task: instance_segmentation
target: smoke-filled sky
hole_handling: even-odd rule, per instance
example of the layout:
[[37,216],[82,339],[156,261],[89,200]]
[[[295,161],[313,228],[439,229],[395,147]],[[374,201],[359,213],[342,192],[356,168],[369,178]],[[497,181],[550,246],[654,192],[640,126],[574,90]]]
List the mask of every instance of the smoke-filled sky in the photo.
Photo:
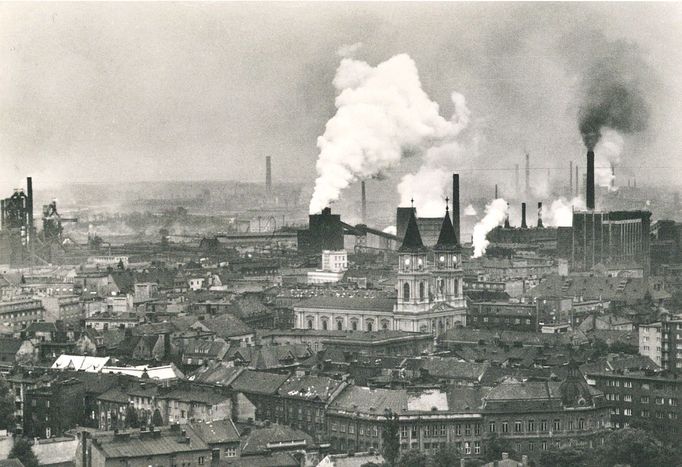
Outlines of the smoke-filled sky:
[[[651,169],[625,169],[644,179],[675,183],[676,169],[654,167],[681,167],[677,134],[682,125],[682,54],[682,5],[671,3],[531,3],[306,3],[0,3],[0,184],[14,184],[30,173],[44,186],[72,181],[99,181],[225,179],[262,181],[265,155],[272,156],[275,181],[302,181],[314,185],[318,137],[325,132],[325,124],[336,113],[334,78],[340,62],[339,50],[373,66],[404,53],[415,62],[424,92],[440,106],[440,115],[449,118],[454,111],[452,92],[464,95],[471,119],[461,142],[463,168],[512,168],[525,151],[546,167],[567,167],[571,158],[584,166],[584,147],[578,119],[592,80],[599,79],[599,59],[609,63],[612,43],[619,44],[620,55],[642,65],[642,70],[624,69],[647,105],[648,119],[643,131],[624,135],[622,166],[647,166]],[[417,158],[408,158],[385,182],[394,190],[403,175],[419,169]],[[481,172],[476,179],[513,178],[513,172]],[[612,63],[605,71],[622,70]]]

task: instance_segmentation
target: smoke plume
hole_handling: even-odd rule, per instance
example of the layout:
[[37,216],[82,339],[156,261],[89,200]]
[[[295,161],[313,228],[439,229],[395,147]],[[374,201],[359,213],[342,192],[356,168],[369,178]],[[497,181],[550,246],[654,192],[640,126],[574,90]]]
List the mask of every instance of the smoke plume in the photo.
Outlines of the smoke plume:
[[397,227],[394,225],[392,225],[387,227],[382,230],[385,234],[386,233],[393,235],[397,235]]
[[[423,163],[415,174],[406,174],[398,185],[397,190],[401,197],[400,204],[407,207],[414,198],[417,209],[421,216],[428,217],[436,217],[442,215],[444,207],[444,198],[449,195],[451,188],[452,173],[456,168],[456,163],[463,150],[462,146],[455,141],[450,141],[441,145],[430,148],[424,154]],[[450,136],[454,137],[467,127],[470,117],[470,113],[463,95],[453,92],[451,98],[454,104],[454,114],[452,120],[452,132]]]
[[618,166],[621,160],[621,156],[624,145],[623,137],[616,131],[610,128],[603,128],[601,134],[601,138],[595,147],[595,181],[597,185],[610,188],[613,177],[611,166]]
[[649,106],[643,90],[651,79],[651,70],[642,57],[640,49],[635,44],[621,40],[609,41],[599,32],[590,32],[581,38],[589,42],[593,53],[580,57],[579,64],[582,75],[582,93],[579,111],[579,129],[586,147],[592,151],[601,138],[603,129],[607,127],[624,134],[639,132],[647,129],[649,116]]
[[464,212],[463,214],[466,216],[474,216],[477,214],[476,210],[472,204],[469,204],[469,205],[465,207]]
[[439,115],[439,105],[432,101],[422,89],[415,62],[407,54],[399,54],[374,67],[363,61],[347,58],[342,59],[332,83],[338,92],[335,102],[336,114],[327,122],[324,134],[318,138],[317,144],[320,151],[316,166],[318,175],[309,208],[310,214],[319,212],[330,203],[338,199],[342,190],[359,179],[375,176],[398,163],[405,153],[420,153],[429,147],[457,134],[460,128],[459,121],[451,122]]
[[485,253],[486,249],[490,242],[486,238],[488,233],[498,226],[503,225],[505,219],[508,213],[508,208],[507,203],[504,199],[500,198],[494,200],[485,207],[485,216],[474,226],[472,238],[474,249],[473,259],[480,257]]
[[550,227],[570,227],[572,223],[573,210],[584,210],[586,206],[584,199],[580,197],[576,197],[570,200],[564,197],[562,197],[553,201],[550,206],[543,205],[542,215],[544,225]]

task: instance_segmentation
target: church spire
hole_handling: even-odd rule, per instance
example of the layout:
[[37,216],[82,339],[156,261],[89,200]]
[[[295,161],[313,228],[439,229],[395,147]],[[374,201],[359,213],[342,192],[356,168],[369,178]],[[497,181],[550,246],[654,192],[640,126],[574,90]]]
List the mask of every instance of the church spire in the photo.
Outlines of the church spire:
[[450,251],[458,249],[459,246],[452,222],[450,217],[448,208],[446,202],[446,212],[442,224],[439,236],[436,244],[433,250],[440,251]]
[[399,249],[400,252],[419,251],[427,250],[423,244],[420,233],[418,228],[414,209],[412,209],[410,215],[401,247]]

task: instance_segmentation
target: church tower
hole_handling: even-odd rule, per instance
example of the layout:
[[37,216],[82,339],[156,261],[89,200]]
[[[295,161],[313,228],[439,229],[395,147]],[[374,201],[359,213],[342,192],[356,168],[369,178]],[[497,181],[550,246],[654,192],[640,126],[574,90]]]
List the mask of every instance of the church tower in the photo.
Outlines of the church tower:
[[399,256],[398,279],[398,297],[395,311],[399,313],[408,313],[412,314],[424,312],[428,312],[431,306],[431,292],[430,287],[431,277],[428,265],[428,250],[423,244],[416,220],[414,208],[412,209],[405,232],[403,243],[398,250]]
[[441,229],[437,242],[434,248],[433,259],[433,269],[432,273],[434,294],[436,303],[445,303],[454,307],[459,307],[464,306],[463,289],[463,271],[461,265],[461,247],[458,242],[450,217],[448,208],[446,204],[446,210]]

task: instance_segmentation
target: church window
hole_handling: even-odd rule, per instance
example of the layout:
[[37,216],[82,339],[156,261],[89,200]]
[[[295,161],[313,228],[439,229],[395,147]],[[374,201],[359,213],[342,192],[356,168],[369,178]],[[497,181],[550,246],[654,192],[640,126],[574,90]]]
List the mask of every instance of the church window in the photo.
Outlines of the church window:
[[410,299],[410,288],[409,283],[404,283],[403,286],[403,300],[405,301],[409,301]]
[[425,287],[424,282],[420,282],[419,285],[419,297],[422,301],[425,297]]
[[322,319],[322,329],[324,330],[328,330],[328,320],[326,319]]
[[354,319],[355,320],[351,320],[351,328],[353,331],[357,331],[358,329],[358,321]]
[[337,323],[337,330],[341,331],[342,329],[343,331],[343,324],[342,320],[338,319],[336,325]]
[[308,323],[308,329],[312,329],[313,327],[313,321],[312,319],[308,319],[307,325]]
[[373,321],[370,320],[366,322],[366,327],[369,332],[373,331]]

